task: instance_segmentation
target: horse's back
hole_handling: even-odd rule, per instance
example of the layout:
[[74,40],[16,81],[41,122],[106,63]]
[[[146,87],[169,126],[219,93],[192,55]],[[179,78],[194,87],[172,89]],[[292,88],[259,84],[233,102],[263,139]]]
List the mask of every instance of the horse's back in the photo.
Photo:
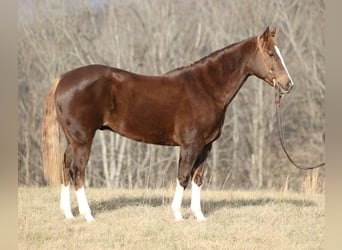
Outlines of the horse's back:
[[65,133],[77,141],[86,141],[92,139],[97,129],[110,129],[128,138],[147,143],[166,145],[179,145],[193,141],[201,133],[208,137],[217,137],[212,135],[212,127],[217,125],[210,123],[217,123],[217,115],[205,96],[196,88],[192,88],[194,79],[181,78],[169,75],[159,76],[151,76],[141,75],[102,65],[89,65],[68,72],[61,76],[60,83],[56,90],[56,104],[58,119]]

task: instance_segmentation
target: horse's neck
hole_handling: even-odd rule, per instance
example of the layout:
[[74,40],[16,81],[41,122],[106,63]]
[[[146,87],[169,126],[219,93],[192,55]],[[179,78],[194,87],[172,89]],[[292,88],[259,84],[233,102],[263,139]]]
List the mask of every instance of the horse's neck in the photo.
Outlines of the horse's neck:
[[248,70],[247,63],[251,58],[255,46],[253,38],[249,38],[238,43],[216,52],[205,58],[205,62],[196,64],[193,68],[206,75],[205,81],[200,83],[214,96],[216,100],[226,107],[232,100],[250,74]]
[[246,39],[226,50],[219,59],[219,64],[222,68],[219,74],[220,78],[215,82],[209,82],[209,84],[213,84],[215,86],[219,86],[218,91],[218,95],[222,103],[226,106],[230,103],[244,83],[247,79],[250,74],[247,66],[248,62],[251,58],[254,45],[253,43],[253,39]]

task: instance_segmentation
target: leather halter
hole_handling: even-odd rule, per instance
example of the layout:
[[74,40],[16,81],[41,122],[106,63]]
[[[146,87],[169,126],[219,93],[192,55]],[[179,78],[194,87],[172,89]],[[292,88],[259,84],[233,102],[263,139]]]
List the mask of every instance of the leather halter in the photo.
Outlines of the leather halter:
[[[263,49],[261,45],[260,38],[261,37],[257,37],[257,41],[258,47],[262,55],[263,61],[265,68],[272,76],[272,86],[276,89],[278,90],[279,94],[283,95],[284,94],[289,93],[290,90],[286,89],[277,78],[274,73],[273,69],[270,64],[268,60],[266,58],[265,53],[263,53]],[[274,45],[275,50],[277,55],[278,55],[281,60],[283,66],[291,82],[293,83],[292,79],[288,71],[284,61],[277,46]]]
[[[266,70],[269,69],[268,72],[269,73],[272,75],[272,79],[273,87],[276,87],[276,83],[277,79],[276,78],[273,70],[269,62],[267,61],[265,56],[263,52],[263,48],[262,48],[260,40],[260,36],[258,36],[257,39],[258,48],[260,51],[260,52],[262,55],[264,66]],[[265,79],[264,79],[265,81],[267,80]]]

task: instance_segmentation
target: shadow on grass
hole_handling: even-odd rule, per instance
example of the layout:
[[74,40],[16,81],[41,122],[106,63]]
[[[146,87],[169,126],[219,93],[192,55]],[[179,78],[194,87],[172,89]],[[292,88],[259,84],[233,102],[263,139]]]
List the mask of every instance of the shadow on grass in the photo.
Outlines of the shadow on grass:
[[253,206],[258,207],[256,206],[277,205],[283,204],[286,205],[292,205],[298,207],[305,207],[316,206],[318,205],[314,202],[310,200],[296,199],[289,199],[261,198],[257,198],[255,199],[236,199],[226,200],[212,201],[208,201],[206,200],[202,202],[202,207],[203,213],[208,215],[220,209],[225,207],[236,208],[240,208],[249,206]]
[[141,196],[142,197],[128,197],[121,196],[102,201],[89,203],[92,210],[93,215],[94,215],[105,212],[116,210],[125,207],[131,207],[144,206],[155,207],[162,206],[166,204],[166,198],[164,197],[153,197],[153,198]]
[[[246,199],[233,199],[211,200],[206,199],[201,201],[203,211],[206,216],[222,208],[228,207],[233,208],[240,208],[250,206],[262,206],[274,204],[274,205],[283,204],[287,204],[292,205],[298,207],[303,207],[318,206],[315,202],[305,199],[290,199],[278,198],[280,199],[264,197],[266,198]],[[145,206],[155,207],[162,206],[170,206],[172,201],[172,197],[156,196],[158,197],[148,197],[144,196],[138,197],[127,197],[122,196],[118,197],[115,197],[111,199],[100,201],[95,202],[91,202],[90,206],[94,215],[99,214],[105,212],[116,210],[124,207]],[[188,198],[184,198],[182,203],[182,207],[186,208],[190,207],[191,200]]]

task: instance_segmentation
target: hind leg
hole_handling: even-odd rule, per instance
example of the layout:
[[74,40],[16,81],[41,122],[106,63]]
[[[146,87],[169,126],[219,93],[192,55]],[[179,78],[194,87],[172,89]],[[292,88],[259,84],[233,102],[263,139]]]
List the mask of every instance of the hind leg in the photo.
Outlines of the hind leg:
[[91,212],[86,196],[84,186],[84,179],[85,169],[90,155],[91,143],[84,143],[80,144],[73,144],[73,154],[72,161],[70,169],[70,174],[75,186],[76,194],[80,215],[84,216],[87,222],[93,221],[94,219]]
[[74,218],[74,217],[71,211],[70,196],[70,169],[72,154],[72,148],[70,144],[68,144],[64,156],[64,165],[63,178],[63,182],[61,186],[60,207],[62,210],[65,216],[65,218],[70,219]]

